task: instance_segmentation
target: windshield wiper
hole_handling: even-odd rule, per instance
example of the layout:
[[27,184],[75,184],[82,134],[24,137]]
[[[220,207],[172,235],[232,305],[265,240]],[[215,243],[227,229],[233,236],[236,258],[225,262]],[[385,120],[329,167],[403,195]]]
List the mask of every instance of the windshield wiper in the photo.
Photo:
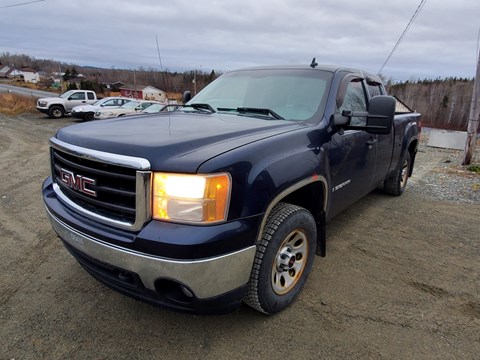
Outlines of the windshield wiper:
[[191,103],[193,104],[187,104],[182,106],[185,107],[191,107],[195,109],[196,110],[206,110],[212,113],[214,113],[216,112],[212,106],[207,103]]
[[264,115],[272,117],[279,120],[284,120],[284,118],[274,111],[270,109],[264,108],[242,107],[238,107],[236,108],[218,108],[218,111],[236,111],[241,114],[247,114],[247,113],[260,115]]

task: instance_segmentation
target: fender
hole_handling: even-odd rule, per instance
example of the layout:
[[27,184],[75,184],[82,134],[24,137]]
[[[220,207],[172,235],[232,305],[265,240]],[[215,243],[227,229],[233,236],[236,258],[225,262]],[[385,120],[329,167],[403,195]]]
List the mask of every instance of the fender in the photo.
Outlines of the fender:
[[[316,208],[314,212],[313,209],[309,209],[314,217],[317,225],[317,247],[316,254],[325,257],[326,253],[326,214],[329,197],[328,196],[328,183],[325,177],[317,175],[313,175],[294,184],[285,189],[276,195],[269,204],[263,216],[263,218],[258,231],[256,242],[257,244],[261,241],[268,218],[275,206],[284,199],[298,191],[312,184],[321,184],[322,188],[322,194],[323,202],[320,207]],[[300,202],[298,205],[303,206]]]

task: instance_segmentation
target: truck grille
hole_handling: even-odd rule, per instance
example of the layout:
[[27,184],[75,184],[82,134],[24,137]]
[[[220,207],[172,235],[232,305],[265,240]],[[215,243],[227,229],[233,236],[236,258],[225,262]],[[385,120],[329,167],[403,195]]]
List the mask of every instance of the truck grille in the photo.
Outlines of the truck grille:
[[[52,174],[55,192],[66,205],[81,213],[98,221],[122,228],[137,230],[150,218],[150,171],[141,171],[150,166],[147,160],[94,151],[70,145],[53,138],[50,142],[52,146],[51,151]],[[137,165],[133,160],[139,160]]]

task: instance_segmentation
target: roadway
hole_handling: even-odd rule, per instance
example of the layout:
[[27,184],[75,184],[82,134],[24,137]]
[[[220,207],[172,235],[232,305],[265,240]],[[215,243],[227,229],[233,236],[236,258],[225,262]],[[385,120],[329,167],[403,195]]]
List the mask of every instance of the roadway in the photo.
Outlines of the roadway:
[[28,96],[39,97],[37,98],[46,97],[52,97],[52,96],[56,97],[59,95],[58,93],[43,91],[20,87],[2,83],[0,83],[0,92],[8,92],[15,93]]

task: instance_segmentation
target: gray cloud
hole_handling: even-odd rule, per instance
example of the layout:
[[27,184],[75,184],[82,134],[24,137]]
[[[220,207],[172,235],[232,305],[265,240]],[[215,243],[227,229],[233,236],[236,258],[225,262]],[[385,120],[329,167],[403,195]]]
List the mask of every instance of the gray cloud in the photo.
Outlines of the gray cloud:
[[[354,2],[342,0],[289,0],[197,1],[175,0],[161,4],[157,1],[143,0],[134,2],[121,0],[83,1],[47,0],[25,6],[0,9],[0,51],[29,54],[38,58],[50,58],[72,63],[107,67],[148,68],[159,68],[155,38],[158,34],[164,68],[172,70],[202,69],[207,72],[213,69],[221,71],[252,65],[308,63],[314,55],[319,62],[356,67],[377,72],[407,24],[420,1],[407,0],[395,3],[376,0],[359,0]],[[480,8],[479,0],[435,1],[429,0],[426,4],[383,72],[386,76],[404,80],[417,78],[455,76],[470,77],[474,76]],[[13,4],[15,0],[8,0],[7,4]]]

